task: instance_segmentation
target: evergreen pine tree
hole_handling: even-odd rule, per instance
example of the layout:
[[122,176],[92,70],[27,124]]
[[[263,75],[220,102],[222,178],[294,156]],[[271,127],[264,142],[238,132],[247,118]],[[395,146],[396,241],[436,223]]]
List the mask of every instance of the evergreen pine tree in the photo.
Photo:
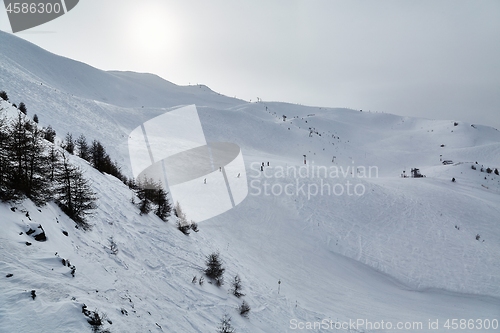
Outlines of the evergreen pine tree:
[[234,278],[234,279],[231,284],[232,284],[232,288],[231,292],[234,293],[232,294],[239,298],[243,296],[245,296],[245,294],[241,293],[242,287],[241,283],[241,279],[238,274]]
[[48,177],[51,182],[54,182],[57,170],[60,168],[60,153],[56,150],[55,145],[51,145],[49,149],[47,160],[48,164]]
[[96,194],[91,188],[88,180],[84,178],[83,172],[77,167],[74,176],[74,184],[73,193],[74,197],[73,201],[74,213],[80,221],[85,221],[86,216],[90,214],[93,209],[94,211],[97,207],[96,203],[97,199]]
[[83,176],[83,172],[78,168],[70,164],[67,156],[63,153],[62,155],[61,166],[56,176],[56,180],[57,184],[56,189],[56,198],[62,210],[81,227],[86,230],[90,228],[90,224],[87,223],[86,218],[91,212],[93,210],[97,208],[96,203],[96,195],[92,190],[88,182]]
[[235,329],[232,327],[231,322],[231,317],[230,317],[226,314],[225,314],[222,319],[217,329],[217,333],[235,333]]
[[26,194],[36,205],[43,205],[50,199],[51,193],[51,187],[49,184],[49,167],[47,151],[43,138],[43,134],[35,124],[32,131],[29,134],[29,150],[26,152],[27,156],[27,168],[26,172],[28,180],[27,181],[27,190]]
[[12,200],[20,199],[28,190],[28,178],[27,174],[28,164],[28,153],[30,150],[30,140],[25,118],[19,112],[17,119],[12,122],[10,126],[9,133],[10,139],[8,149],[12,166],[9,182],[13,192]]
[[22,112],[25,115],[27,115],[27,108],[24,102],[21,102],[18,107],[18,110]]
[[65,140],[63,144],[63,148],[69,153],[73,155],[74,153],[75,144],[71,133],[68,132],[66,135]]
[[0,118],[0,200],[6,201],[10,199],[12,195],[11,190],[10,181],[12,166],[11,166],[9,149],[10,143],[10,137],[6,119],[4,118]]
[[137,191],[137,183],[135,179],[134,178],[130,178],[126,183],[126,184],[129,188],[130,189],[135,191],[136,189]]
[[152,209],[150,200],[149,200],[145,194],[145,190],[141,188],[139,188],[138,192],[138,196],[140,200],[139,204],[140,214],[143,215],[148,215],[151,210]]
[[155,214],[161,219],[165,222],[170,215],[171,211],[171,205],[169,201],[167,196],[168,194],[163,188],[160,183],[159,185],[160,185],[156,190],[155,198],[155,202],[157,206],[155,210]]
[[142,215],[147,215],[152,209],[152,205],[151,200],[152,196],[151,194],[153,183],[152,179],[147,179],[145,176],[144,179],[139,181],[137,185],[137,188],[136,193],[140,201],[138,206],[139,206],[141,216]]
[[186,235],[189,235],[190,233],[191,226],[187,219],[187,218],[181,207],[179,202],[177,202],[174,209],[177,220],[176,224],[178,229]]
[[39,122],[39,120],[37,115],[36,114],[33,116],[33,120],[37,125]]
[[90,153],[91,163],[96,170],[102,171],[104,167],[105,158],[107,155],[104,147],[99,141],[95,140],[93,140],[90,150]]
[[48,142],[54,143],[55,138],[56,134],[55,129],[54,131],[50,125],[48,127],[43,129],[44,135],[45,140],[50,141]]
[[78,156],[83,159],[89,161],[90,161],[90,149],[87,143],[86,137],[82,134],[77,138],[76,142],[76,146],[78,150]]
[[3,149],[3,154],[7,153],[10,161],[9,172],[4,179],[10,191],[9,200],[16,200],[25,197],[29,197],[36,205],[43,205],[49,200],[51,192],[50,182],[48,180],[47,155],[47,150],[43,138],[43,134],[38,127],[23,115],[19,113],[17,119],[12,122],[8,130],[9,139]]
[[240,315],[241,315],[246,318],[247,318],[251,309],[247,302],[244,299],[243,301],[239,308]]
[[222,267],[222,263],[220,258],[220,254],[218,252],[214,252],[206,257],[206,259],[205,263],[207,267],[204,271],[205,275],[213,280],[215,280],[217,286],[221,286],[224,282],[223,273],[224,275],[225,270],[226,269]]
[[1,92],[0,90],[0,98],[4,100],[5,101],[9,101],[9,100],[8,96],[6,92],[2,90]]

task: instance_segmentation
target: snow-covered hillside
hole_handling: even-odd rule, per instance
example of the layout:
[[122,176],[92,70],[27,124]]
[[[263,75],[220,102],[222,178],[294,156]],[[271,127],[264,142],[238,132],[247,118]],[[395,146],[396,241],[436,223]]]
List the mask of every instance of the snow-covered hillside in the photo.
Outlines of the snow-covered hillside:
[[[37,113],[43,126],[52,125],[61,138],[67,131],[102,141],[127,172],[131,171],[126,138],[136,126],[181,105],[196,104],[207,141],[235,142],[242,148],[249,184],[249,196],[236,208],[200,224],[200,232],[185,236],[175,228],[173,218],[166,223],[153,216],[140,216],[138,208],[129,201],[134,194],[117,179],[100,173],[75,156],[71,161],[83,168],[99,197],[97,213],[89,220],[94,226],[93,231],[83,232],[53,204],[38,208],[28,201],[16,204],[0,204],[0,332],[83,332],[91,330],[80,310],[83,304],[108,315],[110,332],[213,332],[224,313],[230,314],[237,332],[294,332],[293,323],[329,320],[344,322],[361,319],[373,322],[422,322],[424,328],[398,331],[445,332],[446,319],[500,319],[500,176],[480,170],[500,168],[500,132],[493,128],[454,120],[438,121],[354,110],[311,107],[271,102],[249,103],[220,95],[203,86],[180,87],[149,74],[106,72],[54,55],[9,34],[0,32],[0,90],[6,90],[12,103],[26,102],[29,117]],[[205,256],[218,249],[226,267],[226,285],[218,288],[208,283],[201,285],[190,283],[195,275],[201,277]],[[245,298],[252,308],[249,319],[242,318],[235,309],[242,302],[228,292],[230,279],[238,273],[242,277]],[[304,168],[303,155],[307,158],[306,170],[340,170],[340,177],[284,174],[279,171]],[[364,190],[361,195],[313,193],[326,183]],[[340,329],[312,328],[309,332],[398,332],[390,329],[375,330],[363,326]],[[39,243],[26,234],[30,226],[41,224],[49,239]],[[2,114],[12,117],[17,112],[9,103],[1,101]],[[401,178],[403,169],[407,175],[416,167],[426,178]],[[117,242],[119,251],[115,256],[108,249],[110,236]],[[271,191],[289,185],[294,188],[293,195]],[[69,260],[76,268],[75,278],[60,260]],[[429,321],[439,320],[439,329],[429,329]],[[264,172],[255,166],[270,161]],[[372,170],[371,176],[363,177],[362,170]],[[452,160],[453,164],[443,165],[441,160]],[[36,299],[31,299],[31,290],[36,290]],[[470,331],[500,331],[489,328]]]

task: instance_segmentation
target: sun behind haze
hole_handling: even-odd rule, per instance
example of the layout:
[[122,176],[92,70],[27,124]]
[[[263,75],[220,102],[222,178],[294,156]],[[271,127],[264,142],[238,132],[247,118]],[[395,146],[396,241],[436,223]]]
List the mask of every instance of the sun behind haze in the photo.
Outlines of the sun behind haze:
[[[467,0],[414,1],[308,0],[181,0],[84,0],[63,17],[17,35],[57,54],[81,61],[103,70],[118,70],[154,73],[178,85],[202,83],[225,95],[255,101],[257,97],[269,101],[282,101],[307,105],[351,108],[437,119],[458,120],[500,127],[500,15],[500,0],[471,1]],[[0,9],[0,30],[11,31],[6,13]]]

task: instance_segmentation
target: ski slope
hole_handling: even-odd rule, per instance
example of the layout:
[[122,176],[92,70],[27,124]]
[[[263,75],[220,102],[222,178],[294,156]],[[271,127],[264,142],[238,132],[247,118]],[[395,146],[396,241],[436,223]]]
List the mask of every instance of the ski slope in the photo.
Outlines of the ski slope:
[[[250,188],[249,196],[236,208],[200,224],[200,232],[185,236],[176,229],[173,217],[167,224],[153,216],[142,216],[130,201],[134,194],[115,178],[101,174],[76,157],[71,160],[84,169],[99,197],[98,208],[91,220],[93,231],[83,233],[53,204],[38,208],[28,201],[14,205],[0,204],[0,332],[83,332],[91,330],[80,310],[83,303],[106,314],[112,323],[106,326],[113,332],[213,332],[224,313],[231,314],[236,332],[376,332],[445,332],[446,319],[500,319],[500,205],[500,176],[479,172],[480,166],[500,168],[500,132],[493,128],[454,120],[440,121],[353,110],[312,107],[273,102],[249,103],[219,95],[204,86],[179,87],[151,74],[106,72],[55,55],[0,31],[0,90],[6,90],[13,103],[26,102],[29,115],[38,114],[42,126],[52,125],[61,138],[67,131],[103,141],[113,159],[118,159],[126,172],[130,171],[127,142],[129,132],[147,120],[182,105],[196,104],[207,141],[236,142],[242,149]],[[306,188],[321,188],[321,181],[363,186],[364,195],[265,195],[250,186],[267,181],[278,189],[297,182],[297,176],[276,174],[282,169],[303,167],[303,155],[307,156],[307,165],[341,168],[347,175],[337,178],[300,177],[299,182]],[[325,319],[342,322],[364,319],[374,322],[423,322],[423,329],[399,330],[358,328],[294,330],[290,321],[313,322]],[[226,268],[226,285],[218,288],[206,282],[203,286],[190,283],[194,275],[201,276],[205,256],[219,249]],[[242,277],[245,299],[252,308],[249,319],[241,318],[235,308],[242,302],[228,292],[230,279],[237,273]],[[26,235],[27,226],[42,224],[49,241],[41,243]],[[426,177],[414,179],[399,176],[417,166]],[[2,100],[2,115],[13,118],[17,111]],[[373,177],[358,177],[356,169],[374,167]],[[117,242],[119,251],[115,256],[107,249],[109,236]],[[69,259],[76,268],[75,278],[60,259]],[[265,174],[255,170],[255,164],[270,161]],[[442,325],[436,330],[428,328],[429,319]],[[439,158],[455,162],[444,166]],[[37,298],[32,300],[29,291],[36,290]],[[478,170],[470,169],[478,161]]]

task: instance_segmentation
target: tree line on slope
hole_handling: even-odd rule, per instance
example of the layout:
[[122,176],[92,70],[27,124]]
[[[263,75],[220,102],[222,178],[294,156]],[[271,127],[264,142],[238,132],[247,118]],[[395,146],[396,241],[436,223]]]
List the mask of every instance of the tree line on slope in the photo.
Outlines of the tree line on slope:
[[122,173],[121,168],[117,162],[112,160],[102,143],[97,140],[93,140],[91,144],[88,143],[86,137],[82,134],[74,141],[72,133],[67,133],[64,140],[60,146],[67,152],[80,158],[85,160],[98,171],[111,175],[120,180],[132,190],[133,190],[139,199],[138,205],[141,215],[146,215],[152,212],[165,222],[170,215],[172,206],[168,198],[168,192],[166,192],[161,183],[152,179],[145,178],[138,181],[132,178],[128,178]]
[[[119,179],[136,193],[140,201],[138,205],[141,215],[152,212],[165,222],[173,208],[161,183],[148,179],[141,180],[137,182],[124,176],[117,162],[113,161],[100,141],[94,140],[88,144],[86,137],[82,134],[75,140],[71,133],[67,133],[64,139],[60,144],[61,150],[56,144],[56,132],[50,125],[39,129],[38,124],[38,116],[35,115],[33,120],[28,119],[26,106],[22,101],[17,107],[19,111],[17,119],[9,121],[4,117],[0,119],[0,201],[17,201],[27,198],[31,199],[36,205],[41,206],[51,200],[55,201],[67,215],[73,219],[79,226],[86,230],[90,229],[90,224],[85,219],[96,208],[97,197],[84,177],[81,168],[74,166],[70,163],[68,154],[75,155],[85,160],[93,167],[102,173],[106,173]],[[0,91],[0,98],[10,103],[6,91]]]
[[88,229],[89,225],[86,221],[86,217],[96,206],[97,198],[83,172],[80,168],[71,164],[66,153],[60,150],[45,139],[45,131],[39,127],[23,113],[19,112],[17,118],[9,121],[4,117],[0,119],[0,200],[7,202],[15,202],[28,198],[33,201],[36,205],[41,206],[52,200],[56,202],[66,214],[84,229]]

